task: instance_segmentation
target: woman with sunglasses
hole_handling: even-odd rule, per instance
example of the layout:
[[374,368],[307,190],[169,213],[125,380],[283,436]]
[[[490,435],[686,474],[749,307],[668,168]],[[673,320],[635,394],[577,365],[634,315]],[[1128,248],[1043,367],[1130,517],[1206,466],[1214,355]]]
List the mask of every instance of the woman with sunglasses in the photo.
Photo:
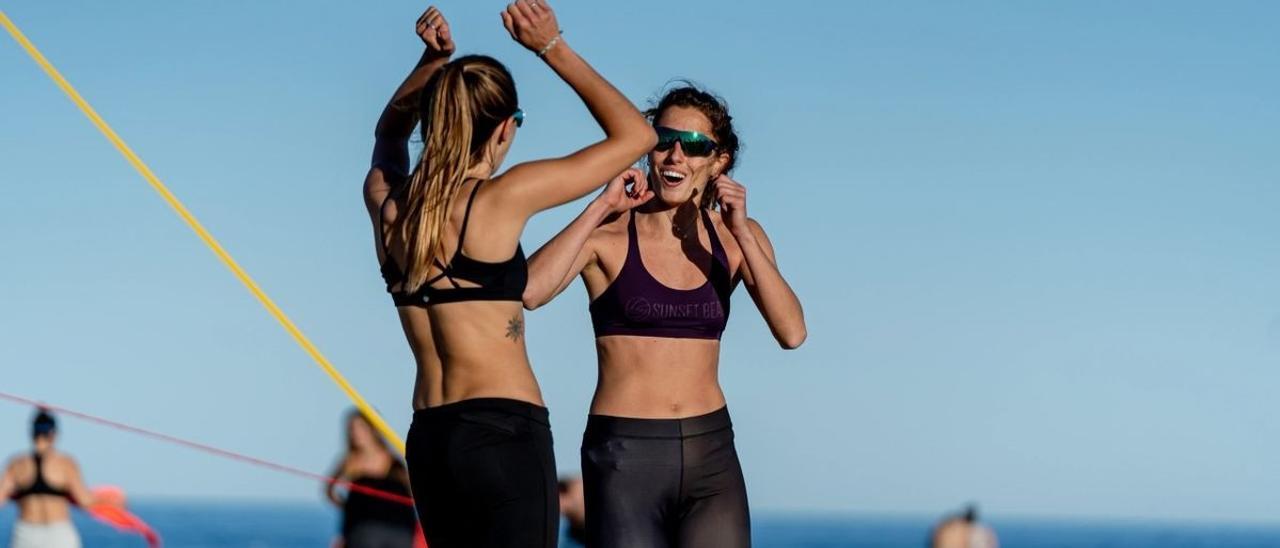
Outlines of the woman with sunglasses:
[[[438,10],[430,7],[417,22],[417,32],[428,46],[419,63],[395,93],[378,121],[373,163],[364,184],[365,202],[373,223],[378,260],[417,365],[413,422],[407,438],[407,463],[418,516],[432,548],[459,546],[555,546],[558,532],[558,495],[548,415],[526,353],[521,302],[527,279],[526,261],[518,240],[528,218],[536,212],[577,199],[629,165],[655,142],[654,133],[638,110],[568,46],[549,7],[540,1],[518,0],[500,13],[505,27],[515,41],[537,54],[581,97],[606,134],[605,139],[562,158],[523,163],[499,174],[499,168],[523,119],[512,77],[503,65],[489,57],[472,55],[449,61],[455,47],[448,24]],[[407,140],[419,118],[424,149],[413,172],[408,171]]]
[[586,496],[588,546],[616,547],[739,547],[751,544],[746,489],[733,442],[733,432],[718,379],[719,341],[727,320],[732,289],[742,281],[782,347],[797,348],[807,336],[800,302],[777,268],[771,243],[759,223],[746,216],[746,189],[726,175],[734,166],[739,145],[727,108],[721,99],[691,86],[670,90],[648,114],[660,139],[647,156],[649,191],[638,197],[625,193],[627,182],[645,183],[646,174],[633,168],[614,179],[574,222],[532,256],[525,305],[529,310],[546,303],[580,274],[587,288],[598,356],[599,378],[582,447],[582,466]]

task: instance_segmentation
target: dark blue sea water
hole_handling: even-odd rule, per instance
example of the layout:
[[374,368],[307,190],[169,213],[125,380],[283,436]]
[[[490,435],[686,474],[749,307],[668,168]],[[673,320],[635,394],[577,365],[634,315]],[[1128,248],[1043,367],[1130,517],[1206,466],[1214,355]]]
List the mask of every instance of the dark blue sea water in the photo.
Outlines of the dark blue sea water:
[[[329,547],[336,525],[336,514],[322,505],[210,502],[136,502],[132,509],[159,530],[169,548],[228,548]],[[992,522],[1005,548],[1280,548],[1280,526],[1261,526],[1054,520],[998,519]],[[923,548],[933,518],[852,516],[831,517],[773,514],[753,514],[753,532],[755,548],[826,548],[830,547]],[[121,534],[78,515],[76,520],[87,548],[144,548],[142,539]],[[0,511],[0,545],[6,545],[15,515],[12,504]]]

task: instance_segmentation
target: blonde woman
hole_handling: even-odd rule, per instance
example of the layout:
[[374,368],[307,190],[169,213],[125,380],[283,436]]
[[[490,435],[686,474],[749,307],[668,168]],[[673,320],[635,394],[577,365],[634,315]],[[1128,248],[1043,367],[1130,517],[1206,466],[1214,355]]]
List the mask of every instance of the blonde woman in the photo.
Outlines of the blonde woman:
[[[408,436],[407,462],[418,514],[429,544],[434,548],[457,546],[556,546],[559,508],[548,414],[526,353],[522,301],[527,279],[526,259],[518,241],[528,218],[539,211],[578,199],[627,167],[657,141],[654,132],[637,109],[572,49],[546,3],[521,0],[501,11],[502,23],[513,39],[542,59],[584,102],[605,133],[605,139],[563,157],[519,164],[502,173],[498,171],[524,119],[513,79],[504,66],[488,56],[470,55],[450,61],[455,48],[451,28],[434,6],[417,21],[417,32],[428,47],[418,65],[396,92],[377,124],[374,159],[363,186],[382,272],[417,363],[413,423]],[[419,119],[424,148],[412,173],[408,169],[407,141]],[[631,191],[636,198],[645,196],[639,186]]]

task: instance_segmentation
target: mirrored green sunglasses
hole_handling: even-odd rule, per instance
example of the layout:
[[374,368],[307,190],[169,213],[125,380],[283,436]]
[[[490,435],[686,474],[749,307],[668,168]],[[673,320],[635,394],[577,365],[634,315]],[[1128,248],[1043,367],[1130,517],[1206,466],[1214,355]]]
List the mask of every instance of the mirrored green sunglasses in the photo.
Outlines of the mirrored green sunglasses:
[[512,116],[515,120],[517,128],[522,127],[524,121],[525,115],[522,109],[518,108]]
[[683,131],[660,126],[655,128],[658,138],[655,150],[664,152],[672,149],[676,142],[680,143],[683,153],[688,156],[697,157],[703,157],[711,155],[719,145],[707,135],[692,131]]

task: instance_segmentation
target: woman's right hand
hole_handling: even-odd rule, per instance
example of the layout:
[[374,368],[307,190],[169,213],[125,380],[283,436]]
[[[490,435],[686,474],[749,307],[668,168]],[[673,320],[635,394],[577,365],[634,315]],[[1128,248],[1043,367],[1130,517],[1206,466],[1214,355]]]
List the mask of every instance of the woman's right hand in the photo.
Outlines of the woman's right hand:
[[648,186],[648,181],[644,172],[634,167],[626,170],[611,180],[596,199],[611,214],[624,212],[639,206],[652,199],[654,193]]
[[561,33],[553,11],[543,0],[518,0],[508,5],[501,15],[504,26],[512,38],[531,51],[538,53],[548,46]]
[[431,6],[418,18],[415,29],[418,35],[427,47],[430,56],[447,60],[455,52],[456,46],[452,38],[449,26],[443,15],[438,8]]
[[578,199],[598,189],[601,181],[615,176],[655,146],[657,139],[655,131],[636,107],[560,38],[560,32],[554,13],[542,0],[516,0],[502,12],[503,24],[513,38],[528,49],[542,55],[544,61],[580,98],[604,131],[605,138],[566,156],[518,164],[495,178],[495,184],[487,188],[501,188],[504,198],[496,201],[504,203],[511,219],[524,219],[537,212]]

